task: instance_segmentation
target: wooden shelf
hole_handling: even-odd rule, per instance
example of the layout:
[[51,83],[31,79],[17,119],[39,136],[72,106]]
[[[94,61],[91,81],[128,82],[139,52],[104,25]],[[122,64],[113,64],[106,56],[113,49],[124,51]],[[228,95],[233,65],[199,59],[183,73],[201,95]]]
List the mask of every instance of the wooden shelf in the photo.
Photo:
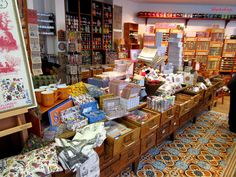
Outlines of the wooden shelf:
[[188,21],[191,20],[221,20],[226,21],[225,26],[226,27],[229,22],[232,21],[236,21],[236,19],[230,19],[214,18],[194,18],[178,17],[163,17],[149,16],[145,16],[137,15],[138,18],[144,18],[145,20],[145,22],[146,26],[149,18],[154,19],[171,19],[169,20],[174,19],[186,20],[185,21],[185,26],[187,26]]
[[48,111],[52,108],[65,101],[66,100],[68,99],[63,99],[65,100],[57,100],[53,105],[49,107],[44,107],[46,106],[39,105],[40,107],[40,113],[42,114]]
[[0,137],[2,137],[15,133],[20,132],[24,130],[28,129],[32,127],[32,124],[31,123],[28,123],[24,124],[11,128],[1,131],[0,132]]

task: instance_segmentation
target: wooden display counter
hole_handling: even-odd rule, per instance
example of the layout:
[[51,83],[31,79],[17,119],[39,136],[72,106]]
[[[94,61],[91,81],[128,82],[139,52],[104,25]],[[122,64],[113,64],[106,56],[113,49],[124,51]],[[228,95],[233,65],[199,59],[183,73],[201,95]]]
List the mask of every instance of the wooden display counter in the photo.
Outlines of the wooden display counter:
[[[100,159],[100,171],[101,169],[100,177],[113,177],[117,176],[127,167],[132,164],[132,170],[136,172],[140,157],[154,146],[161,144],[169,136],[173,141],[177,130],[183,126],[188,122],[192,120],[194,124],[197,116],[203,111],[209,109],[213,103],[214,93],[216,90],[216,86],[219,86],[219,84],[214,84],[206,90],[195,94],[190,93],[188,94],[184,91],[180,93],[176,94],[177,99],[176,104],[174,107],[162,113],[160,113],[144,108],[140,111],[150,112],[152,116],[148,121],[141,124],[129,120],[125,118],[123,120],[119,120],[118,122],[124,124],[133,130],[123,135],[117,139],[107,138],[104,143],[104,147],[99,148],[98,152]],[[65,172],[63,177],[66,177],[69,175]],[[63,176],[56,176],[57,177],[61,177]]]
[[[201,91],[197,94],[188,94],[184,93],[184,94],[180,93],[182,101],[182,104],[177,105],[171,109],[166,111],[161,114],[154,111],[148,110],[145,107],[144,110],[149,111],[156,115],[160,114],[160,120],[160,124],[156,123],[157,126],[155,130],[150,132],[143,137],[142,136],[142,125],[141,128],[140,141],[136,140],[134,144],[130,145],[130,147],[124,151],[120,151],[119,157],[115,161],[112,157],[110,161],[114,160],[111,164],[101,169],[101,177],[105,176],[116,176],[129,165],[132,164],[132,170],[136,173],[138,163],[141,156],[143,154],[153,147],[153,146],[161,144],[169,136],[173,141],[177,130],[191,120],[195,123],[197,114],[198,115],[203,111],[209,109],[212,105],[212,100],[214,97],[215,84],[214,86],[210,87],[205,91]],[[179,114],[183,108],[186,108],[182,114]],[[131,155],[131,159],[126,159]],[[203,101],[208,104],[202,104]],[[101,167],[103,162],[105,161],[101,161]],[[139,152],[139,155],[136,153]],[[211,99],[208,98],[211,97]]]

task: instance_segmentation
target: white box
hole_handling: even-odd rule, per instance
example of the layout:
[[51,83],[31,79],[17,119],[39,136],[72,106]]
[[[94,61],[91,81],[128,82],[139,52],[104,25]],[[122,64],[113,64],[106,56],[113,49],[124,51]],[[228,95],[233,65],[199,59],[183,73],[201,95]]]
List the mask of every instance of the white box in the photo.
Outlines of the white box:
[[139,106],[140,101],[140,97],[139,96],[137,97],[131,98],[129,99],[121,98],[120,102],[121,100],[121,105],[128,110],[136,107]]

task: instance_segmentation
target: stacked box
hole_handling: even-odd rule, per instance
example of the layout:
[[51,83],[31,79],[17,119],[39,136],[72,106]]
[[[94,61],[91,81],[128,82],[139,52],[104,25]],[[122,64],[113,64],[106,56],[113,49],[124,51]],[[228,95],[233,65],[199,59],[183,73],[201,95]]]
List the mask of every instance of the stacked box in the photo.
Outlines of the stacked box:
[[183,46],[182,40],[183,36],[182,33],[171,33],[170,35],[169,42],[168,59],[169,63],[172,63],[174,67],[175,70],[180,70],[178,69],[182,68],[182,62]]

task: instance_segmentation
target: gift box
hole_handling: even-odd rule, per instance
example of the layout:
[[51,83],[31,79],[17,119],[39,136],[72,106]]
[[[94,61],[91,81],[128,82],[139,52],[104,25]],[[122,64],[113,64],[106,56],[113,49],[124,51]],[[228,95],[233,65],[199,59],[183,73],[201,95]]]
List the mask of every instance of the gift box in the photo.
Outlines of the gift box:
[[128,109],[128,110],[136,107],[139,106],[140,101],[140,97],[139,96],[135,96],[137,97],[129,98],[130,99],[121,98],[121,105],[127,109]]
[[104,111],[102,111],[98,109],[98,105],[96,101],[87,103],[81,105],[80,108],[82,115],[83,115],[87,118],[88,118],[89,123],[93,123],[103,120],[105,118],[105,114]]
[[119,97],[114,97],[112,98],[104,99],[103,103],[103,105],[104,103],[103,108],[106,114],[106,118],[109,120],[114,120],[112,119],[120,118],[128,114],[128,113],[125,108],[121,105],[121,98]]
[[127,99],[139,96],[139,95],[141,88],[140,86],[136,84],[131,83],[129,84],[123,89],[121,93],[121,97]]
[[88,80],[88,84],[94,85],[100,88],[104,88],[109,86],[109,79],[104,79],[96,78],[92,77],[94,78],[89,78]]
[[121,80],[113,80],[109,82],[109,92],[112,94],[114,94],[114,96],[121,96],[121,91],[129,84],[125,81]]
[[80,110],[78,106],[74,106],[74,107],[69,108],[65,110],[61,111],[61,118],[62,122],[66,124],[67,129],[75,131],[75,130],[84,126],[88,124],[88,119],[83,116],[80,114]]

